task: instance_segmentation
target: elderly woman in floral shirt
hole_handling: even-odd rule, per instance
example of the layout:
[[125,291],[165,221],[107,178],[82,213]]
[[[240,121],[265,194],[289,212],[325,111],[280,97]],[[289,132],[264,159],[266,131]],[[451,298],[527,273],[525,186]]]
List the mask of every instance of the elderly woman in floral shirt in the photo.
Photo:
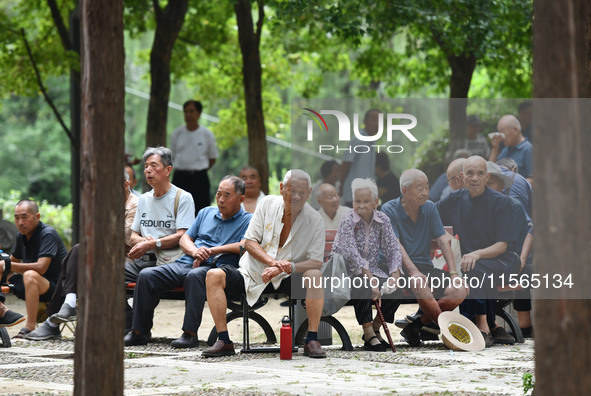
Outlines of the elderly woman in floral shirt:
[[388,287],[392,288],[400,274],[399,269],[401,265],[401,254],[399,242],[394,233],[389,219],[385,214],[376,210],[378,203],[378,190],[373,180],[356,178],[352,181],[353,203],[353,211],[346,213],[341,219],[333,246],[332,252],[340,254],[344,257],[352,280],[351,296],[353,302],[357,320],[363,329],[364,349],[372,351],[386,351],[387,342],[380,336],[379,331],[381,324],[379,317],[372,318],[372,299],[377,299],[381,305],[386,321],[392,323],[394,319],[394,314],[399,304],[394,298],[381,300],[380,288],[386,281]]

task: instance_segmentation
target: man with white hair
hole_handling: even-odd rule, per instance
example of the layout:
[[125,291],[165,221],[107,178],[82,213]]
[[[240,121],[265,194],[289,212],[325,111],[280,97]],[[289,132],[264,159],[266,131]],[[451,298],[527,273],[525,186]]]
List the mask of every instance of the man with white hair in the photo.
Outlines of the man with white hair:
[[518,272],[521,266],[519,254],[510,249],[518,239],[518,233],[512,217],[511,201],[508,197],[486,186],[489,179],[486,160],[478,156],[472,156],[465,161],[463,171],[466,188],[454,192],[436,204],[443,223],[453,226],[454,232],[459,235],[462,255],[461,264],[462,272],[466,275],[470,288],[470,296],[462,303],[461,310],[466,317],[476,316],[477,326],[482,333],[487,347],[492,346],[493,338],[500,327],[491,329],[489,323],[494,322],[494,314],[496,303],[498,277],[503,276],[508,279],[509,275]]
[[224,265],[209,271],[206,278],[207,300],[218,334],[218,339],[213,346],[203,351],[203,357],[229,356],[235,354],[234,346],[229,337],[226,320],[227,300],[226,294],[236,297],[246,294],[248,304],[252,306],[264,292],[276,290],[293,296],[296,286],[306,287],[306,308],[308,319],[308,334],[304,348],[304,355],[314,358],[325,358],[326,355],[317,339],[317,335],[324,302],[321,268],[324,253],[325,235],[324,225],[319,213],[306,203],[310,195],[311,185],[310,176],[302,170],[295,169],[287,172],[280,186],[281,196],[268,195],[261,200],[257,207],[244,237],[246,253],[241,257],[238,269],[232,266]]
[[[495,136],[492,140],[492,148],[489,159],[491,162],[495,162],[499,159],[506,157],[512,158],[516,163],[520,174],[532,184],[533,178],[532,153],[533,147],[531,143],[522,135],[520,123],[514,115],[505,115],[499,121],[497,125],[497,130],[504,134],[504,138],[500,135]],[[501,152],[500,145],[502,141],[505,146]]]
[[316,199],[320,206],[319,212],[323,219],[327,230],[337,229],[339,225],[342,216],[351,210],[350,208],[340,205],[340,199],[336,188],[332,185],[327,183],[323,183],[316,189]]
[[[432,321],[436,322],[441,312],[454,310],[466,297],[467,291],[462,282],[456,281],[456,287],[453,286],[453,280],[459,276],[455,266],[455,259],[450,244],[450,236],[445,231],[434,203],[428,200],[429,189],[427,176],[421,171],[417,169],[410,169],[402,173],[400,180],[402,196],[383,205],[382,210],[389,218],[395,233],[410,259],[409,261],[403,260],[403,266],[406,276],[410,279],[422,279],[422,283],[411,284],[411,288],[424,314],[407,325],[401,333],[410,345],[417,347],[420,343],[420,332],[424,325]],[[449,273],[434,267],[430,255],[431,240],[435,239],[449,267]],[[437,279],[441,281],[431,292],[427,279]],[[448,285],[443,283],[444,278],[452,278]]]

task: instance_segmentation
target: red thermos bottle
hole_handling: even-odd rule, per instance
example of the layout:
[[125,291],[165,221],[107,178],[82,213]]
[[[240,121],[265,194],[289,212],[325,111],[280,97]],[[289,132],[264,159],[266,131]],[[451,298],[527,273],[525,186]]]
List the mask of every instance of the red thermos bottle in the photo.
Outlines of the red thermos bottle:
[[284,316],[282,320],[282,326],[280,330],[280,360],[292,360],[292,328],[290,324],[290,320],[288,316]]

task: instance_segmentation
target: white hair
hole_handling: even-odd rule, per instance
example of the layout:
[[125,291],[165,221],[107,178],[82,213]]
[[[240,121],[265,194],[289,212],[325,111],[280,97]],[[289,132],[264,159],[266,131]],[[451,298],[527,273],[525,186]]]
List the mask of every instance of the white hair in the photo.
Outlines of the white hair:
[[424,172],[416,168],[412,168],[407,170],[403,172],[399,180],[401,191],[402,193],[402,188],[409,188],[413,184],[416,179],[423,178],[428,179]]
[[378,199],[378,190],[376,185],[373,179],[356,178],[352,181],[351,185],[353,197],[355,196],[355,192],[359,190],[364,190],[366,189],[370,191],[373,200]]
[[283,183],[284,186],[291,178],[296,179],[304,181],[306,181],[309,189],[311,186],[311,178],[308,173],[302,170],[298,169],[294,169],[292,170],[288,170],[285,175],[282,183]]

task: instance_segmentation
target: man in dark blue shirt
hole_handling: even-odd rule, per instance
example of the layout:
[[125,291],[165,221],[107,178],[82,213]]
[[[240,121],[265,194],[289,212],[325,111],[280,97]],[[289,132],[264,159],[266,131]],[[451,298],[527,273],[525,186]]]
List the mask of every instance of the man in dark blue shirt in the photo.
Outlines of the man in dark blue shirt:
[[453,226],[454,232],[459,235],[462,255],[461,268],[466,275],[470,288],[470,294],[461,307],[462,313],[467,316],[476,315],[477,325],[483,334],[487,347],[492,345],[491,331],[487,319],[487,315],[492,316],[493,323],[497,294],[496,288],[498,276],[503,276],[507,278],[510,274],[518,272],[521,266],[519,255],[507,247],[518,240],[518,236],[512,217],[511,201],[508,197],[487,187],[489,177],[486,160],[478,156],[472,156],[465,161],[463,174],[466,188],[451,193],[448,197],[437,203],[442,222]]
[[46,302],[50,301],[60,275],[62,262],[67,253],[65,246],[56,230],[40,221],[41,215],[37,204],[34,200],[24,199],[16,203],[14,218],[19,232],[11,257],[11,264],[9,269],[5,261],[0,262],[0,276],[6,272],[6,279],[14,285],[14,293],[19,298],[26,299],[27,319],[25,326],[15,337],[23,338],[36,328],[36,321],[39,302]]
[[132,329],[125,337],[124,342],[125,346],[136,345],[145,345],[148,341],[148,335],[153,324],[153,314],[162,294],[177,287],[184,286],[186,311],[183,326],[183,333],[180,338],[172,342],[172,347],[183,348],[197,347],[199,344],[197,332],[201,322],[206,296],[205,282],[207,271],[213,267],[212,258],[221,253],[235,253],[219,259],[217,264],[227,264],[238,265],[241,242],[249,224],[252,214],[245,212],[240,206],[244,199],[245,184],[243,180],[235,176],[226,176],[221,180],[216,195],[217,207],[207,207],[202,209],[191,226],[182,237],[179,244],[185,254],[174,263],[144,269],[140,272],[134,292]]

